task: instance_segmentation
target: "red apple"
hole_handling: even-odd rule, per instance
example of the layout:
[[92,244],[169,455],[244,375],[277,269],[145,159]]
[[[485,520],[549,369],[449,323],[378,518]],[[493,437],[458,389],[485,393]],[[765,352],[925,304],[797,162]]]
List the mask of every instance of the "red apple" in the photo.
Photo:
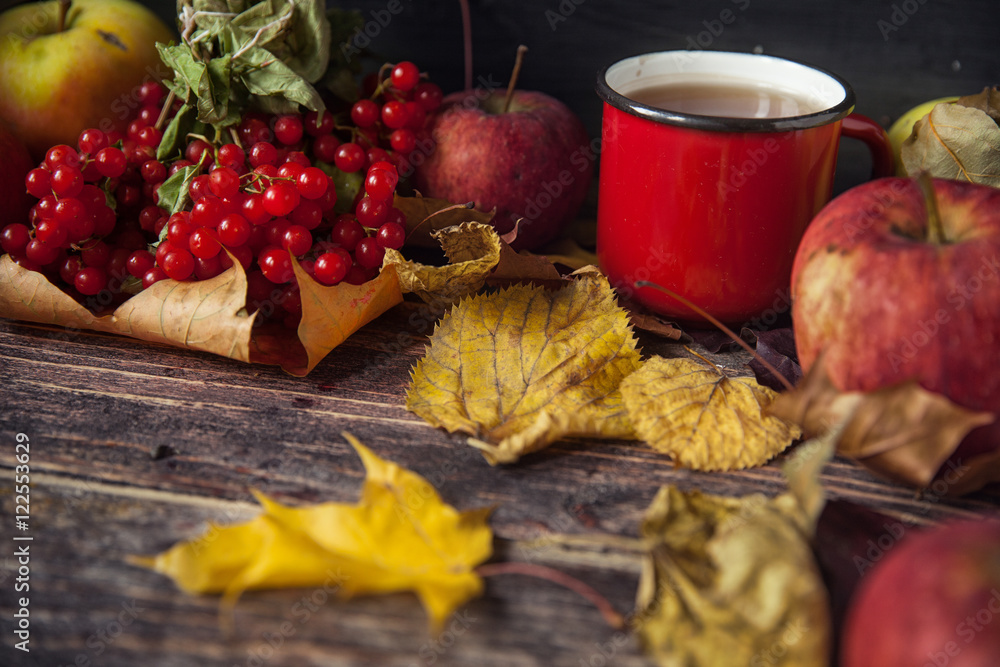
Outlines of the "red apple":
[[471,91],[448,95],[429,121],[429,129],[435,145],[425,161],[415,169],[414,185],[423,195],[458,202],[474,201],[479,209],[497,209],[494,225],[500,233],[506,233],[521,218],[517,238],[513,245],[516,249],[536,249],[555,238],[578,213],[587,192],[593,173],[594,154],[587,131],[577,116],[561,102],[541,92],[514,91],[510,108],[504,111],[505,91]]
[[846,617],[842,642],[841,665],[845,667],[993,667],[1000,664],[1000,522],[993,520],[967,520],[907,534],[865,575],[853,597]]
[[0,173],[0,229],[11,223],[27,223],[32,200],[25,190],[25,177],[34,165],[26,146],[0,121]]
[[51,0],[16,6],[0,15],[0,116],[25,144],[36,161],[40,161],[47,149],[56,144],[75,145],[81,130],[91,127],[124,130],[127,121],[139,104],[136,93],[142,82],[156,80],[172,73],[161,62],[154,43],[174,40],[174,34],[152,11],[131,0]]
[[924,191],[916,180],[886,177],[854,188],[836,198],[817,214],[803,237],[792,268],[792,312],[796,344],[801,365],[808,370],[822,350],[827,373],[838,389],[869,391],[911,379],[967,408],[1000,413],[1000,190],[986,186],[947,180],[928,180]]

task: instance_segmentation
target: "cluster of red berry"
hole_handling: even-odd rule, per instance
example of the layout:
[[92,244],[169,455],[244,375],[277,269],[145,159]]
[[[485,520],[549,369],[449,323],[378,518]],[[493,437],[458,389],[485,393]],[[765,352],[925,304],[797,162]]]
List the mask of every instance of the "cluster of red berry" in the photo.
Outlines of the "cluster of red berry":
[[[137,96],[142,104],[124,135],[89,128],[80,135],[77,147],[55,146],[25,180],[28,193],[38,198],[27,224],[10,224],[0,232],[0,245],[21,266],[42,272],[77,297],[108,296],[100,305],[109,305],[124,287],[145,288],[161,280],[202,280],[214,277],[238,261],[248,276],[248,307],[253,310],[270,301],[287,320],[296,321],[302,310],[291,259],[322,285],[361,284],[378,274],[386,248],[400,249],[405,239],[405,217],[392,200],[428,114],[441,103],[441,88],[422,79],[416,65],[404,61],[366,82],[365,96],[339,116],[328,112],[275,116],[249,112],[231,135],[234,141],[215,145],[203,137],[192,137],[176,160],[161,162],[155,158],[162,136],[159,126],[176,112],[176,105],[163,110],[166,91],[157,83],[143,84]],[[159,206],[159,189],[172,176],[189,166],[188,206],[172,214]],[[339,206],[337,184],[337,170],[362,183],[354,189],[342,188]]]

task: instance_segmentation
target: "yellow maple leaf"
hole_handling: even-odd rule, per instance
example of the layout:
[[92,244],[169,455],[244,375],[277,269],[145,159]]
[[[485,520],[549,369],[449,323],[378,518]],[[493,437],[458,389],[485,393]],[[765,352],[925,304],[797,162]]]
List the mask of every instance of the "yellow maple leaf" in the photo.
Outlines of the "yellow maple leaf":
[[655,449],[670,454],[680,465],[699,470],[732,470],[761,465],[782,451],[802,434],[799,428],[781,419],[763,412],[777,394],[748,377],[728,377],[718,369],[684,358],[652,357],[642,367],[623,381],[620,389],[630,418],[637,435]]
[[492,532],[487,524],[491,508],[460,512],[443,502],[434,487],[417,474],[378,457],[349,434],[344,434],[362,459],[367,473],[360,501],[354,505],[333,502],[301,508],[285,506],[259,492],[255,493],[265,512],[247,523],[211,529],[204,537],[183,542],[156,556],[131,558],[133,562],[171,577],[181,589],[193,594],[222,593],[226,602],[233,602],[243,591],[255,589],[318,586],[340,597],[411,590],[417,594],[426,609],[434,629],[440,626],[458,606],[481,593],[484,584],[474,568],[492,555]]
[[617,389],[622,379],[639,367],[639,355],[626,313],[616,305],[614,294],[605,278],[597,273],[582,274],[557,291],[520,284],[490,295],[480,295],[461,301],[438,324],[424,358],[415,366],[407,396],[407,408],[435,426],[471,435],[470,444],[479,447],[491,463],[509,463],[566,435],[588,435],[598,437],[631,437],[632,431]]

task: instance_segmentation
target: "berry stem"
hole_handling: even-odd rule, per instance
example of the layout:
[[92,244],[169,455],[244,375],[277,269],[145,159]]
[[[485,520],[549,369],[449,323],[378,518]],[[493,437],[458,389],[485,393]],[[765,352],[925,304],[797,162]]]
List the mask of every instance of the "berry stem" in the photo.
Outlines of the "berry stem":
[[946,241],[938,207],[932,179],[929,173],[925,171],[921,171],[916,179],[924,198],[925,208],[927,216],[927,240],[931,243],[938,245],[943,245]]
[[57,28],[57,33],[61,33],[64,32],[66,25],[66,19],[72,3],[72,0],[59,0],[59,12]]
[[533,563],[515,562],[502,562],[483,565],[476,568],[475,572],[482,577],[486,577],[504,574],[520,574],[543,579],[562,586],[579,594],[593,604],[611,628],[620,629],[625,625],[624,618],[612,606],[606,598],[590,586],[582,581],[553,568]]
[[525,45],[519,45],[516,54],[514,67],[508,84],[502,113],[508,112],[512,102],[516,84],[523,61],[524,55],[528,49]]
[[160,113],[154,126],[158,130],[162,130],[167,118],[169,112],[176,98],[174,90],[170,89],[166,99],[161,109]]
[[777,378],[786,389],[790,391],[794,389],[790,381],[778,371],[729,328],[716,318],[686,298],[669,289],[650,281],[640,280],[633,283],[636,288],[650,287],[658,290],[677,300],[703,317],[726,334],[735,342],[751,354],[769,371]]

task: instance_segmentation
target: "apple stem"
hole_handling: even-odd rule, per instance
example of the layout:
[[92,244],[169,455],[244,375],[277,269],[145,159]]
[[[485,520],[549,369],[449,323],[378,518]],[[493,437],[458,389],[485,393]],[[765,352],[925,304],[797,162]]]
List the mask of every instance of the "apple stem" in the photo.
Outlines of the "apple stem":
[[713,316],[686,298],[669,289],[650,281],[639,280],[634,283],[635,288],[652,287],[677,300],[703,317],[726,334],[735,342],[755,357],[768,371],[772,373],[787,390],[792,391],[794,387],[789,380],[754,350],[736,334]]
[[946,241],[938,207],[932,179],[928,172],[922,170],[916,179],[924,198],[928,229],[927,236],[927,240],[931,243],[938,245],[943,245]]
[[66,18],[72,3],[72,0],[59,0],[59,12],[57,28],[57,33],[61,33],[65,30]]
[[463,45],[465,72],[465,85],[464,90],[469,92],[472,88],[473,66],[472,60],[473,54],[471,31],[471,14],[468,0],[460,0],[463,30]]
[[511,561],[481,565],[474,570],[481,578],[503,574],[520,574],[543,579],[562,586],[577,593],[593,604],[598,610],[609,626],[615,629],[621,629],[625,627],[625,621],[621,614],[617,612],[606,598],[586,583],[556,569],[535,563],[517,562]]
[[525,45],[519,45],[517,49],[514,67],[508,85],[502,113],[508,112],[512,102],[516,84],[523,61],[524,55],[528,49]]

